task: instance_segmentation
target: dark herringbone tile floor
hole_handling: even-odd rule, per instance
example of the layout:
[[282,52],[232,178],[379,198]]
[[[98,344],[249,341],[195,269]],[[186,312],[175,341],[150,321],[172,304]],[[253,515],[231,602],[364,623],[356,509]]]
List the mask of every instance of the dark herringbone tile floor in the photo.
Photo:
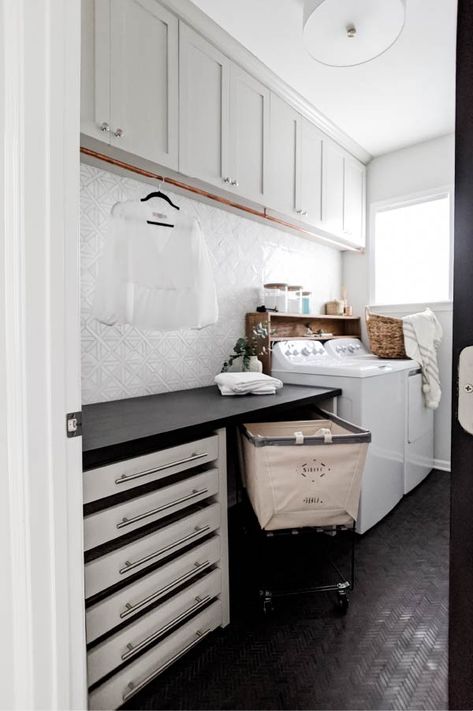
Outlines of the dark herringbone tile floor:
[[[447,600],[449,479],[446,473],[433,472],[427,480],[404,500],[383,522],[359,540],[357,548],[357,581],[347,616],[341,618],[334,610],[332,597],[321,595],[281,600],[272,616],[266,619],[257,614],[245,594],[245,565],[238,551],[241,541],[237,537],[233,544],[234,607],[231,626],[215,634],[158,679],[130,703],[130,709],[410,709],[447,709]],[[310,561],[304,558],[302,567],[311,571]]]

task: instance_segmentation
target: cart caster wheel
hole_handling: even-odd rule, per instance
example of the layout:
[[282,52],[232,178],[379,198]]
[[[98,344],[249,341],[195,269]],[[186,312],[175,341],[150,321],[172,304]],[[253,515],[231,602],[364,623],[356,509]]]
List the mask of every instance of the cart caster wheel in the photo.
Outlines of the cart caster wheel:
[[266,617],[273,613],[274,610],[271,593],[266,591],[260,591],[261,598],[262,612]]
[[341,591],[337,593],[337,608],[342,615],[344,615],[347,613],[349,606],[349,598],[346,592]]

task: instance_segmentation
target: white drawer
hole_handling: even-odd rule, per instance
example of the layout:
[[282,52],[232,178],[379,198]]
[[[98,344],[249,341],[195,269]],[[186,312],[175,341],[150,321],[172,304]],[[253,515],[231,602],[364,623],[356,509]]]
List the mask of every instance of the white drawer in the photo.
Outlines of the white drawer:
[[220,521],[220,504],[213,504],[162,528],[112,552],[91,561],[85,565],[85,592],[86,599],[115,584],[123,581],[140,571],[176,552],[187,545],[205,536],[219,527]]
[[221,603],[217,601],[165,639],[101,685],[89,695],[89,709],[96,710],[115,709],[125,702],[178,659],[197,644],[214,629],[222,624],[223,617]]
[[155,481],[205,463],[215,461],[218,457],[218,436],[212,436],[203,439],[166,449],[147,455],[127,460],[84,472],[83,476],[84,498],[84,504],[106,497]]
[[221,537],[217,535],[209,540],[195,547],[177,558],[92,606],[86,609],[86,627],[88,644],[118,625],[128,620],[183,584],[191,580],[201,572],[220,560],[221,552]]
[[207,575],[137,620],[91,650],[88,654],[87,662],[89,687],[95,683],[125,662],[133,659],[144,649],[148,647],[179,624],[183,622],[219,595],[221,591],[221,571],[217,569],[212,571]]
[[212,469],[179,482],[111,507],[99,512],[85,517],[84,526],[85,551],[132,531],[216,494],[218,490],[218,470]]

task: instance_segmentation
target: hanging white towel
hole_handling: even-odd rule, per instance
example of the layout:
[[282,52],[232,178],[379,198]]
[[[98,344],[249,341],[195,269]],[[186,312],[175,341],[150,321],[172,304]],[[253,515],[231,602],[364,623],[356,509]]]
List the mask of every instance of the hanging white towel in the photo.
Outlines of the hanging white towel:
[[409,357],[418,362],[422,369],[423,388],[426,407],[437,410],[441,397],[441,389],[437,353],[443,334],[440,323],[433,312],[428,307],[425,311],[404,317],[403,322],[403,329],[406,353]]
[[284,386],[282,381],[278,379],[264,374],[252,372],[227,372],[218,374],[215,378],[215,381],[219,388],[222,395],[235,395],[256,394],[260,395],[273,394]]
[[[186,328],[201,328],[216,322],[218,318],[218,309],[215,285],[206,244],[198,221],[158,202],[125,201],[112,207],[111,220],[100,261],[93,310],[94,316],[104,324],[113,325],[118,323],[127,324],[146,330],[176,330]],[[174,228],[147,223],[148,221],[171,223]]]

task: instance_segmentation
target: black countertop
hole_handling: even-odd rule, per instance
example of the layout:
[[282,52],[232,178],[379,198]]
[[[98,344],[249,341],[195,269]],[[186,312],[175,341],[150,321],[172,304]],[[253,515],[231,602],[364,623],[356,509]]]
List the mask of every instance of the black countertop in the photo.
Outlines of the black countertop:
[[165,446],[172,446],[189,439],[204,436],[214,429],[243,422],[247,417],[264,417],[299,406],[329,399],[341,395],[341,390],[293,385],[286,385],[276,395],[221,396],[217,386],[213,386],[87,405],[83,407],[83,464],[85,469],[147,453]]

